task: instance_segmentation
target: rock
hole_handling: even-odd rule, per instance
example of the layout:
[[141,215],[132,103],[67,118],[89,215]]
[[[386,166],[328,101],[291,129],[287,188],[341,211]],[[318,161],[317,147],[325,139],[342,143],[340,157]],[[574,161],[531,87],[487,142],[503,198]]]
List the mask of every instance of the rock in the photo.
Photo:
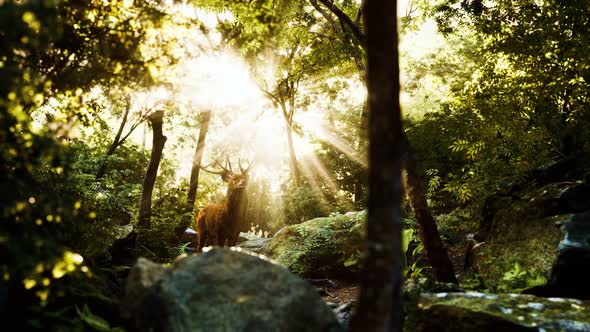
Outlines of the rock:
[[267,246],[273,238],[256,238],[254,239],[248,240],[241,243],[236,246],[252,252],[263,254],[264,253]]
[[190,228],[186,228],[178,237],[178,242],[181,243],[186,243],[191,242],[196,239],[197,233],[194,229]]
[[338,306],[333,310],[340,324],[346,329],[347,329],[350,323],[353,314],[357,304],[356,301],[348,301]]
[[[491,230],[486,241],[475,246],[470,256],[472,261],[471,272],[477,276],[485,286],[493,291],[510,291],[516,288],[525,288],[543,284],[549,279],[552,267],[557,260],[557,247],[562,237],[561,230],[554,225],[560,221],[567,220],[568,216],[560,216],[541,218],[527,218],[526,214],[516,208],[499,211],[494,218],[494,226]],[[516,270],[524,272],[514,277],[507,273]]]
[[113,243],[108,249],[110,257],[111,264],[116,265],[130,265],[134,264],[136,260],[136,256],[133,252],[136,244],[137,238],[137,233],[133,229],[133,225],[128,225],[124,226],[117,227],[117,232],[116,239]]
[[[332,310],[325,304],[312,286],[285,269],[255,255],[226,248],[214,248],[206,252],[177,260],[171,267],[163,270],[143,258],[133,269],[127,282],[126,302],[132,312],[133,322],[137,329],[149,331],[340,331],[341,328]],[[155,272],[156,276],[148,276],[151,270]]]
[[131,317],[132,313],[138,311],[142,305],[141,301],[147,290],[151,287],[165,275],[167,271],[163,265],[155,263],[141,256],[129,272],[125,284],[125,297],[122,304],[122,312],[124,317]]
[[567,221],[573,213],[577,213],[590,208],[590,185],[577,181],[547,183],[538,189],[534,183],[526,186],[520,191],[511,191],[509,196],[504,196],[505,192],[500,192],[489,196],[485,201],[479,230],[466,253],[468,275],[477,276],[484,286],[496,292],[518,291],[543,285],[550,279],[552,269],[558,260],[558,246],[564,235],[558,226]]
[[584,153],[577,156],[567,158],[553,162],[532,171],[532,177],[536,183],[542,185],[569,180],[574,180],[582,178],[588,173],[588,156]]
[[362,211],[332,217],[318,218],[299,224],[287,226],[277,232],[268,246],[267,254],[293,272],[305,278],[317,278],[352,279],[357,277],[361,264],[360,258],[364,243],[364,225],[366,218],[366,213]]
[[426,278],[413,278],[405,281],[402,291],[403,314],[404,324],[404,331],[413,332],[417,324],[417,305],[422,293],[432,293],[465,292],[462,288],[455,284],[451,283],[442,283]]
[[546,185],[539,189],[528,194],[523,197],[525,199],[530,198],[530,205],[529,210],[530,214],[542,217],[581,212],[590,209],[590,185],[584,183],[570,182],[559,182]]
[[543,298],[530,295],[506,294],[460,293],[442,293],[434,294],[426,293],[421,295],[417,306],[418,318],[416,327],[413,331],[440,331],[467,332],[476,331],[480,332],[505,331],[590,331],[590,302],[585,302],[573,299],[555,298]]
[[250,233],[240,232],[239,235],[238,242],[244,242],[246,241],[259,239],[260,237]]
[[531,289],[528,293],[544,296],[556,296],[590,300],[590,270],[590,210],[585,212],[572,215],[571,218],[562,224],[562,229],[565,233],[565,237],[559,244],[559,248],[557,260],[553,267],[549,281],[546,285]]

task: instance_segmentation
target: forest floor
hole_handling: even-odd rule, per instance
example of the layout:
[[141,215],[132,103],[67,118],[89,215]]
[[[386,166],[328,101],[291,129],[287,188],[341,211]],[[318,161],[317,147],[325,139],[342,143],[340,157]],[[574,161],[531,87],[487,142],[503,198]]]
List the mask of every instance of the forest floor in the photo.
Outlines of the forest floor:
[[335,287],[327,287],[321,292],[322,298],[325,302],[329,302],[336,303],[338,306],[352,301],[356,301],[358,298],[360,287],[358,282],[342,280],[330,280],[334,283]]

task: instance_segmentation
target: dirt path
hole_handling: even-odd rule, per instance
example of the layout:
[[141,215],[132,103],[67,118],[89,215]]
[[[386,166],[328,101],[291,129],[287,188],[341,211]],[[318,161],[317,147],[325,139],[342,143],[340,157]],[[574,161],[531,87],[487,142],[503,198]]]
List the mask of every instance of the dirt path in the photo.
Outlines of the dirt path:
[[321,295],[323,300],[327,302],[331,302],[340,305],[352,301],[356,301],[359,293],[359,287],[358,283],[348,281],[338,280],[330,280],[334,283],[335,287],[322,287]]

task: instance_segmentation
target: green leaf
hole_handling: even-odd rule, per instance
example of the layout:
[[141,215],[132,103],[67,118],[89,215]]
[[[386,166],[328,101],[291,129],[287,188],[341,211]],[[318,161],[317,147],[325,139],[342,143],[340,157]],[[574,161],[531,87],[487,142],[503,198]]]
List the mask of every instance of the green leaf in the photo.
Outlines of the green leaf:
[[75,307],[76,311],[81,319],[91,327],[97,331],[111,331],[111,328],[108,322],[102,318],[93,314],[90,310],[87,305],[84,305],[82,312],[77,305]]
[[407,252],[414,230],[412,229],[404,229],[406,230],[402,230],[402,252],[405,254]]

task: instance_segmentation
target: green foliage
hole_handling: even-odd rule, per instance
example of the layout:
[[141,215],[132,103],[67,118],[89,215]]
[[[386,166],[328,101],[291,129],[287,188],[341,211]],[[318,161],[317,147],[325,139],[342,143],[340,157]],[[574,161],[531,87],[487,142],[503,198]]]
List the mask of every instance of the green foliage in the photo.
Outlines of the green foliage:
[[[410,228],[402,229],[402,251],[404,258],[404,262],[403,275],[408,278],[423,277],[422,271],[427,268],[421,258],[423,254],[424,248],[423,243],[418,243],[413,249],[411,253],[408,253],[408,249],[410,248],[410,243],[415,240],[413,239],[414,233],[414,229]],[[412,264],[408,264],[408,256],[412,257]]]
[[305,183],[300,188],[293,185],[287,185],[284,189],[282,200],[283,205],[282,209],[284,214],[282,221],[282,225],[289,225],[296,224],[319,217],[328,215],[328,205],[324,198],[313,188],[311,184]]
[[171,262],[180,254],[185,250],[179,245],[179,238],[186,228],[191,226],[193,212],[186,205],[186,188],[182,189],[178,188],[168,188],[167,193],[154,201],[152,209],[151,227],[145,230],[141,230],[139,236],[141,240],[137,255],[147,257],[152,260],[163,263]]
[[94,330],[104,332],[124,332],[125,330],[121,328],[111,328],[110,324],[105,320],[99,316],[92,313],[87,305],[84,305],[81,311],[78,306],[75,306],[76,311],[81,320]]
[[503,283],[501,283],[499,287],[499,291],[506,292],[521,292],[526,289],[536,286],[546,285],[547,279],[543,275],[535,273],[530,272],[525,269],[516,261],[513,268],[505,273],[502,279]]

